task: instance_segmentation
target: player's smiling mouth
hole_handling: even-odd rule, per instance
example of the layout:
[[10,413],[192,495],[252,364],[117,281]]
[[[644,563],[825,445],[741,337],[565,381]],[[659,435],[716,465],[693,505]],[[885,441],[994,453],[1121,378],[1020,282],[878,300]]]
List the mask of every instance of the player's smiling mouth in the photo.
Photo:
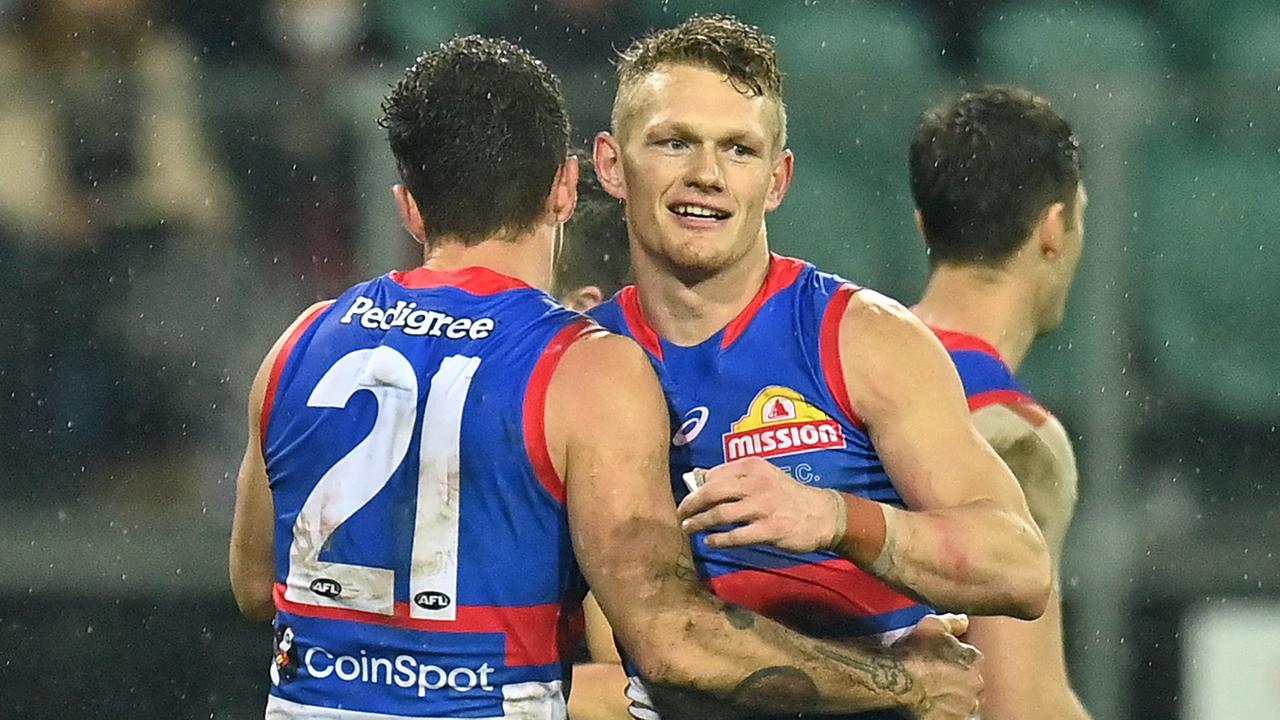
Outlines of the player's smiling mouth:
[[682,225],[693,227],[713,227],[718,225],[732,217],[732,212],[727,210],[702,203],[690,202],[676,202],[668,205],[667,209],[675,216]]

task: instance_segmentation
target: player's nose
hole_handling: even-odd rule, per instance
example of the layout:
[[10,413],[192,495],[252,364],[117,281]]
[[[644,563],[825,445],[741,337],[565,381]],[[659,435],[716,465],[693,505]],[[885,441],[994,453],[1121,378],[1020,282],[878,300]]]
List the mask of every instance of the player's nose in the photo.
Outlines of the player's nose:
[[686,172],[685,182],[687,186],[706,191],[720,191],[724,189],[724,175],[714,148],[703,147],[691,154],[691,159]]

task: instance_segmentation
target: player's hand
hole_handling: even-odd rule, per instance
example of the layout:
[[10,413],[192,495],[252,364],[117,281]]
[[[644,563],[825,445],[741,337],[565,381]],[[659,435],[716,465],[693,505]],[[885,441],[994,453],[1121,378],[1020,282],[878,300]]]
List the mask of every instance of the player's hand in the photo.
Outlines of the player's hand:
[[960,641],[957,637],[967,631],[968,619],[965,615],[929,615],[922,619],[908,636],[893,646],[903,653],[902,659],[916,685],[917,700],[907,709],[916,720],[968,720],[977,714],[984,685],[980,672],[982,655],[976,648]]
[[793,552],[806,552],[829,547],[837,528],[837,514],[843,508],[831,492],[801,484],[775,466],[760,458],[750,457],[726,463],[706,471],[702,478],[702,484],[682,501],[677,510],[684,530],[690,534],[711,528],[738,524],[734,528],[706,535],[706,543],[712,547],[731,547],[765,543]]

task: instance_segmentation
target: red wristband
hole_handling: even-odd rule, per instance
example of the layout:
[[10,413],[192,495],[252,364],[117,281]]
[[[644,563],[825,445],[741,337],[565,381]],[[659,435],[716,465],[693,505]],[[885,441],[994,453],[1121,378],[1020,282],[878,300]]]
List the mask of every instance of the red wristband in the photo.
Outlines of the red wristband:
[[885,546],[887,533],[886,523],[881,503],[847,493],[842,493],[845,503],[847,522],[843,538],[839,539],[836,546],[840,553],[844,555],[864,569],[869,570],[880,556]]

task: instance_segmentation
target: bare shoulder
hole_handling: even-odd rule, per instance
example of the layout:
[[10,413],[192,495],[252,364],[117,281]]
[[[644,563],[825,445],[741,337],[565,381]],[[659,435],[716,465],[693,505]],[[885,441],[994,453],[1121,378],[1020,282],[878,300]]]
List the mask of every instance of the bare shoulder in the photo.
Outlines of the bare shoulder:
[[1078,494],[1078,479],[1075,459],[1069,436],[1061,422],[1038,406],[1030,403],[989,405],[973,413],[974,426],[1006,463],[1021,485],[1032,515],[1044,534],[1054,556],[1060,555],[1066,531],[1074,512]]
[[565,350],[552,375],[547,392],[545,412],[547,442],[557,469],[562,471],[569,452],[584,452],[593,455],[621,450],[628,446],[639,446],[650,440],[664,451],[668,420],[660,384],[645,352],[633,340],[599,329],[585,331]]
[[898,406],[904,396],[946,402],[948,410],[963,411],[963,395],[957,373],[940,341],[910,310],[894,299],[864,288],[852,296],[841,322],[839,343],[841,364],[852,403],[864,416],[882,406],[891,407]]
[[853,361],[865,362],[880,361],[876,364],[899,365],[904,356],[920,356],[927,361],[946,361],[946,353],[940,342],[922,321],[906,307],[894,299],[869,289],[862,289],[851,297],[841,322],[840,341],[846,367]]
[[1029,460],[1038,458],[1042,462],[1053,466],[1057,474],[1075,476],[1076,470],[1074,454],[1070,437],[1060,421],[1037,404],[1031,403],[995,404],[981,408],[973,413],[974,424],[982,435],[1006,460]]
[[867,333],[885,332],[889,333],[900,332],[912,333],[917,330],[923,330],[928,333],[927,328],[910,310],[897,300],[868,288],[860,288],[850,299],[842,323],[842,328]]
[[609,390],[625,392],[632,386],[655,377],[653,370],[643,349],[631,339],[599,329],[586,331],[566,350],[557,367],[552,379],[553,388],[568,390],[573,398],[585,401],[592,399],[589,390]]

